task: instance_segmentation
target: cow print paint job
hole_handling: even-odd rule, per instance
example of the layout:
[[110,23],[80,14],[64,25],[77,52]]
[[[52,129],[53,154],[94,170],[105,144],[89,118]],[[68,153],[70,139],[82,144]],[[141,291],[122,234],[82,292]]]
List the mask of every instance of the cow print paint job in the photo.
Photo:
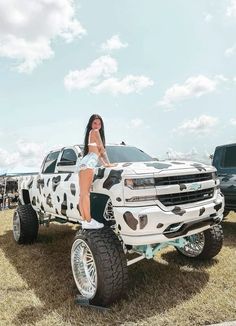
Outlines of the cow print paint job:
[[60,202],[60,198],[61,197],[57,196],[57,201]]
[[66,216],[67,206],[67,197],[66,193],[64,193],[62,205],[61,203],[61,215],[62,215]]
[[171,167],[171,164],[163,163],[153,162],[155,163],[146,163],[144,164],[148,167],[154,167],[156,169],[163,169]]
[[133,164],[129,162],[122,164],[122,167],[127,167]]
[[222,203],[219,203],[215,205],[214,208],[216,211],[220,210],[222,206]]
[[201,172],[202,171],[206,171],[206,169],[202,164],[198,163],[195,163],[190,165],[196,168]]
[[69,173],[65,179],[64,181],[67,181],[71,178],[72,174],[73,173]]
[[30,182],[28,184],[28,189],[31,189],[33,184],[33,178],[31,176]]
[[120,183],[122,178],[121,179],[121,175],[123,171],[124,170],[111,170],[107,178],[104,182],[103,184],[103,188],[108,189],[106,190],[110,190],[112,186],[116,185],[114,184],[118,184]]
[[132,230],[136,230],[137,228],[138,222],[137,220],[130,211],[126,211],[123,215],[123,217],[126,223]]
[[40,209],[44,212],[45,212],[45,210],[43,204],[41,203]]
[[32,205],[35,206],[36,204],[36,198],[37,197],[33,196],[32,201]]
[[50,177],[47,181],[47,187],[49,187]]
[[175,206],[173,210],[172,208],[172,211],[174,214],[182,216],[183,215],[186,213],[186,210],[180,208],[182,207]]
[[56,177],[53,177],[52,180],[52,188],[55,193],[56,189],[58,186],[61,180],[61,176],[60,175]]
[[52,208],[53,206],[52,201],[51,194],[48,194],[47,199],[46,197],[46,202],[48,206]]
[[70,208],[72,211],[73,207],[73,203],[70,203]]
[[187,189],[186,185],[184,184],[179,184],[180,190],[181,191],[185,189]]
[[103,179],[104,177],[105,168],[99,168],[97,173],[94,175],[93,182],[97,180],[98,179]]
[[75,196],[76,192],[76,187],[74,183],[72,183],[71,182],[70,187],[71,194]]
[[148,218],[147,215],[142,215],[138,217],[140,218],[139,219],[140,229],[142,229],[146,226],[148,222]]
[[205,207],[202,207],[199,212],[199,216],[201,216],[205,211]]

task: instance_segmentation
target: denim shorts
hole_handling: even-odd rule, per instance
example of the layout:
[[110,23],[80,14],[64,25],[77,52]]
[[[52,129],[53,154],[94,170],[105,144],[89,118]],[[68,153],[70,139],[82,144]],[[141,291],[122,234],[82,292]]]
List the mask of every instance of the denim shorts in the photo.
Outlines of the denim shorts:
[[81,161],[79,162],[78,167],[79,170],[84,170],[88,168],[90,169],[94,169],[96,166],[98,162],[98,156],[95,152],[91,152],[89,153],[83,157]]

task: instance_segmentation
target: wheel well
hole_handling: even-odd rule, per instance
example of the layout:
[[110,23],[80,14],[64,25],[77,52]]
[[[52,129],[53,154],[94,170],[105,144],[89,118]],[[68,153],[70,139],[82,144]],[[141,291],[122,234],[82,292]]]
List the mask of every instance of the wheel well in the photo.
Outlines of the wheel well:
[[24,189],[22,191],[22,196],[24,204],[30,204],[30,200],[29,191]]

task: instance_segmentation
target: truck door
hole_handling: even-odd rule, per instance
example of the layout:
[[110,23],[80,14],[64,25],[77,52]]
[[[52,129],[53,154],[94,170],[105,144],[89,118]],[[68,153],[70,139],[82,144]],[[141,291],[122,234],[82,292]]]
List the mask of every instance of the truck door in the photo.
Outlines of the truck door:
[[58,151],[53,151],[49,153],[44,162],[42,168],[37,180],[37,187],[39,191],[39,196],[37,196],[36,200],[37,204],[39,204],[41,210],[47,213],[56,213],[56,204],[57,200],[56,189],[56,184],[58,180],[58,176],[55,172],[56,165],[59,155],[61,151],[57,150]]
[[57,207],[57,212],[62,217],[77,221],[79,217],[79,212],[77,208],[77,204],[79,203],[79,184],[78,173],[76,173],[77,165],[76,165],[78,158],[78,154],[73,147],[68,147],[63,149],[61,156],[60,156],[56,167],[58,182],[56,189],[57,197],[57,202],[56,209]]

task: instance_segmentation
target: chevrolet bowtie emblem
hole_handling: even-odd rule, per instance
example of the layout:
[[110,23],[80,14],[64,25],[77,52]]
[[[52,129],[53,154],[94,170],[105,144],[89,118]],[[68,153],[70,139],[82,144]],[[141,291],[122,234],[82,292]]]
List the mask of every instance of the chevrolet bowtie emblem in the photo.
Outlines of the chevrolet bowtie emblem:
[[188,189],[193,191],[197,191],[197,190],[201,189],[201,184],[195,183],[193,184],[191,184]]

